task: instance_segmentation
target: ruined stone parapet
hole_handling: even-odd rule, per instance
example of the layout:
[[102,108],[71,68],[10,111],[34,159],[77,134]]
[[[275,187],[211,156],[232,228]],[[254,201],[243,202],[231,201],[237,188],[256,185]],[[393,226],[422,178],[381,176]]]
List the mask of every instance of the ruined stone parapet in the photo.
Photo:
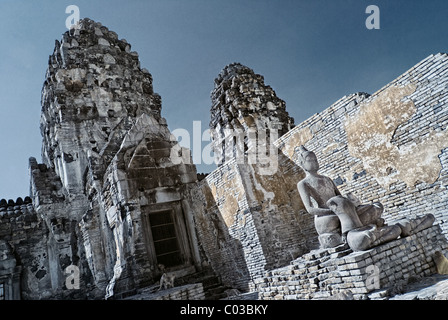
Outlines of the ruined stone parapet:
[[5,199],[1,199],[0,202],[0,216],[6,215],[10,216],[13,215],[26,214],[31,213],[34,211],[32,203],[32,199],[28,196],[27,196],[23,199],[20,197],[15,200],[11,199],[7,200]]
[[27,238],[26,233],[32,231],[38,224],[41,220],[37,215],[35,211],[30,197],[26,196],[23,200],[20,196],[16,201],[11,199],[7,200],[2,198],[0,201],[0,239],[11,241],[11,243],[19,243]]

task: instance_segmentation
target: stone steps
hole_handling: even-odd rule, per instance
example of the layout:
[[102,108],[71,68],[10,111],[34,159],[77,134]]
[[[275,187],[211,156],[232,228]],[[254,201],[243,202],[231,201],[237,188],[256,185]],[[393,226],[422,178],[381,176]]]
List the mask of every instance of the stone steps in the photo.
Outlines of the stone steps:
[[224,292],[230,288],[223,285],[219,278],[210,270],[202,271],[176,279],[175,280],[175,286],[180,286],[189,284],[200,283],[202,284],[204,292],[205,300],[218,300],[227,297],[227,293]]

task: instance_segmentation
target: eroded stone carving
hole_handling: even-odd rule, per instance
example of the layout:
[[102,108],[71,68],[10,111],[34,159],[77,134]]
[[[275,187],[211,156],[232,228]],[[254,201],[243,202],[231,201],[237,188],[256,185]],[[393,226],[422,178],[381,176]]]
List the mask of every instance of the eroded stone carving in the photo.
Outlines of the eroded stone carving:
[[359,200],[351,194],[343,197],[332,179],[326,176],[318,174],[319,166],[315,153],[307,150],[304,146],[299,146],[299,161],[307,176],[298,183],[298,190],[307,211],[315,217],[315,226],[319,236],[319,242],[322,248],[331,248],[346,242],[353,251],[362,251],[390,241],[396,239],[400,236],[405,237],[431,226],[436,218],[431,214],[413,219],[403,219],[392,225],[387,225],[381,217],[384,209],[381,203],[377,202],[372,204],[360,204]]

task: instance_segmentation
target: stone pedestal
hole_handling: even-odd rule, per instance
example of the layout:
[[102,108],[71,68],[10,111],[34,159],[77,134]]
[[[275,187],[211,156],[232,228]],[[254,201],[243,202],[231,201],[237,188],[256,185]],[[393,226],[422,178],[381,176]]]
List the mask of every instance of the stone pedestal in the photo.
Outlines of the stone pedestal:
[[288,266],[267,272],[265,277],[256,281],[260,299],[267,299],[285,300],[294,299],[330,299],[343,295],[355,299],[367,299],[369,293],[378,290],[385,290],[399,284],[406,284],[422,277],[431,275],[437,272],[433,257],[436,250],[445,253],[448,248],[448,241],[442,233],[439,225],[434,225],[428,228],[408,237],[398,239],[383,245],[361,252],[353,252],[345,245],[329,249],[314,250],[295,260]]

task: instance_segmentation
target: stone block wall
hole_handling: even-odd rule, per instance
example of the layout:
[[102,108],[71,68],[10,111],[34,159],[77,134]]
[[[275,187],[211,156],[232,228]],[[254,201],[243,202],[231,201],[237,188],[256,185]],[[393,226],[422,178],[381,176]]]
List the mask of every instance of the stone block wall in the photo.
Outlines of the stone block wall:
[[[278,169],[266,176],[257,174],[263,165],[242,164],[235,159],[226,162],[200,182],[195,202],[203,204],[204,209],[197,208],[195,218],[198,234],[203,250],[219,275],[237,287],[260,276],[261,272],[283,265],[295,257],[289,248],[302,248],[302,254],[315,247],[316,235],[311,216],[306,213],[297,192],[296,184],[305,176],[297,161],[297,147],[303,145],[316,153],[320,163],[320,173],[332,178],[343,194],[351,192],[363,203],[382,202],[385,208],[384,217],[388,223],[403,217],[410,218],[432,212],[443,233],[447,233],[448,195],[447,185],[448,109],[445,104],[448,99],[448,55],[438,54],[428,57],[372,95],[365,93],[357,93],[345,96],[320,113],[314,115],[289,131],[273,143],[282,152],[277,159]],[[280,218],[284,212],[290,212],[289,224]]]
[[257,165],[239,164],[235,158],[223,164],[198,183],[198,187],[192,193],[192,201],[195,214],[194,219],[201,248],[209,263],[227,286],[246,291],[252,289],[254,279],[262,276],[265,271],[287,264],[292,260],[315,247],[317,238],[312,217],[304,211],[296,186],[297,181],[302,178],[303,172],[282,155],[278,156],[284,161],[272,175],[260,175]]
[[[195,226],[201,251],[206,258],[206,263],[212,266],[224,283],[247,291],[250,278],[245,256],[246,253],[240,240],[241,236],[249,242],[253,242],[252,250],[248,252],[253,258],[258,257],[258,261],[263,261],[262,254],[257,243],[258,237],[253,226],[253,221],[249,214],[249,207],[244,195],[241,179],[237,173],[237,166],[236,161],[229,161],[203,179],[191,193],[194,215]],[[246,227],[240,235],[235,231],[235,227],[243,221]],[[249,215],[249,219],[244,218]]]
[[388,84],[374,94],[358,93],[345,96],[320,113],[314,115],[278,139],[275,143],[283,153],[293,161],[297,161],[296,148],[302,144],[308,149],[316,152],[320,165],[320,173],[332,178],[342,193],[352,192],[364,203],[379,201],[385,206],[384,218],[389,222],[404,217],[433,213],[444,234],[448,232],[447,220],[448,216],[448,130],[448,54],[436,54],[428,57]]
[[[187,151],[180,148],[161,115],[161,97],[153,91],[151,74],[141,66],[137,55],[124,38],[119,40],[116,33],[89,19],[82,19],[79,29],[65,32],[50,57],[42,93],[41,131],[42,135],[42,164],[30,157],[30,199],[24,203],[0,201],[0,240],[7,241],[23,265],[22,296],[31,299],[73,297],[65,286],[65,268],[71,264],[80,268],[83,288],[78,297],[103,298],[118,293],[126,293],[154,282],[159,274],[158,258],[169,253],[156,250],[151,220],[162,213],[174,227],[165,234],[175,232],[181,264],[172,263],[172,268],[189,273],[210,265],[226,285],[246,291],[252,289],[267,270],[278,269],[317,247],[317,237],[312,216],[305,212],[296,185],[305,175],[296,162],[296,148],[302,144],[316,153],[321,165],[320,173],[331,177],[343,193],[352,192],[364,203],[379,201],[385,206],[384,216],[387,222],[432,212],[443,235],[438,237],[441,242],[448,231],[448,130],[448,54],[431,55],[374,94],[358,93],[343,97],[325,110],[311,117],[294,128],[284,103],[264,81],[263,77],[238,63],[227,66],[216,80],[212,95],[211,130],[217,155],[227,140],[236,141],[238,137],[230,133],[243,132],[243,148],[232,148],[219,168],[198,181],[196,171]],[[266,141],[274,141],[279,150],[269,150],[268,162],[254,164],[245,160],[255,155],[263,155],[249,135],[255,131],[268,133]],[[234,155],[244,152],[243,163]]]
[[437,272],[436,266],[433,258],[435,251],[447,251],[448,243],[441,231],[440,226],[435,225],[413,235],[390,242],[363,252],[353,252],[345,246],[329,249],[314,250],[291,262],[289,266],[269,271],[263,279],[256,280],[260,299],[274,299],[278,300],[299,299],[327,299],[338,294],[350,292],[354,299],[367,299],[369,293],[378,290],[388,290],[393,291],[395,285],[404,285],[424,276],[428,276]]

